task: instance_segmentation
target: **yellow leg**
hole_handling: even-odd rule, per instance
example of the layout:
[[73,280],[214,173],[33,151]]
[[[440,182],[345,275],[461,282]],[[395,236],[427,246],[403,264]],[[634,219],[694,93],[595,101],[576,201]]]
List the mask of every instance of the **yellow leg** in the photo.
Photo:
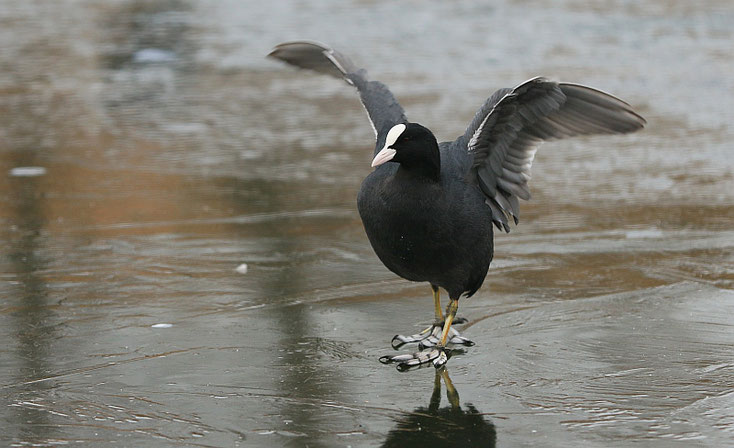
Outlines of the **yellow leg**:
[[440,347],[445,347],[446,345],[448,335],[452,322],[456,315],[458,308],[458,299],[450,299],[449,305],[447,306],[446,315],[444,323],[442,335],[440,341],[438,345]]
[[447,397],[451,405],[452,409],[456,410],[460,409],[460,401],[458,392],[455,388],[448,374],[448,372],[444,367],[441,371],[441,378],[442,376],[446,385],[447,393]]
[[431,286],[433,293],[435,312],[436,319],[439,321],[443,321],[443,314],[441,309],[440,298],[440,291],[438,287],[431,284]]

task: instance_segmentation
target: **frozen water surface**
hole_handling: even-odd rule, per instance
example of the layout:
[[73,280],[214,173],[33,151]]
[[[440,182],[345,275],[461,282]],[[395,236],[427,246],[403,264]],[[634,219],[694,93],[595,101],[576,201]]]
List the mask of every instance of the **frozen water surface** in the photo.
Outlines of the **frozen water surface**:
[[[734,120],[734,5],[729,1],[457,1],[436,3],[372,1],[26,1],[0,0],[0,173],[0,322],[0,446],[403,446],[583,446],[720,447],[734,444],[734,169],[731,124]],[[432,128],[442,140],[460,135],[486,95],[537,75],[589,84],[623,97],[648,119],[648,128],[635,135],[562,141],[542,146],[533,168],[533,201],[522,205],[522,222],[508,235],[497,235],[495,261],[479,294],[461,303],[460,313],[470,320],[463,333],[478,344],[449,361],[447,378],[436,378],[432,368],[403,373],[377,363],[395,333],[409,334],[432,320],[429,286],[401,281],[383,267],[371,251],[356,212],[355,197],[370,162],[374,137],[354,91],[335,80],[292,70],[262,57],[280,41],[305,38],[328,42],[342,49],[392,87],[411,119]]]

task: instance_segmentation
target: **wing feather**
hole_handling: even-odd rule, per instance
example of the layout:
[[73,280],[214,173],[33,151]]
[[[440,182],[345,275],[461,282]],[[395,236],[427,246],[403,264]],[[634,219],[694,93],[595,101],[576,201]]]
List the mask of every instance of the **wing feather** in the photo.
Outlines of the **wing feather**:
[[385,137],[390,128],[396,124],[408,122],[402,107],[386,85],[377,81],[369,81],[365,70],[356,66],[347,56],[321,43],[306,41],[295,41],[278,44],[267,56],[300,68],[314,71],[341,79],[357,88],[362,103],[368,115],[377,139],[375,153],[384,145]]
[[501,230],[509,231],[508,220],[510,215],[517,224],[519,217],[519,199],[527,200],[531,198],[528,182],[531,176],[531,166],[538,147],[544,141],[582,135],[628,133],[641,129],[646,123],[642,117],[633,111],[629,104],[607,93],[580,84],[558,83],[539,77],[527,81],[512,89],[501,89],[491,96],[480,109],[464,135],[456,141],[461,145],[465,144],[468,151],[474,156],[470,180],[474,180],[487,197],[486,203],[491,207],[493,223]]

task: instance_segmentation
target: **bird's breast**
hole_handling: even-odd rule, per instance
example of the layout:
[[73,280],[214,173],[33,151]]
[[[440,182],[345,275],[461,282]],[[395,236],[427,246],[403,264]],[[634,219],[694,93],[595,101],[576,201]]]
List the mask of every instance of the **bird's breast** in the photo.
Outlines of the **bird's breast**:
[[426,279],[432,269],[437,266],[436,262],[440,248],[451,230],[446,215],[446,210],[441,210],[444,194],[439,185],[418,185],[404,184],[397,186],[388,178],[381,178],[366,179],[358,197],[358,207],[366,233],[377,255],[390,270],[407,279],[420,281]]

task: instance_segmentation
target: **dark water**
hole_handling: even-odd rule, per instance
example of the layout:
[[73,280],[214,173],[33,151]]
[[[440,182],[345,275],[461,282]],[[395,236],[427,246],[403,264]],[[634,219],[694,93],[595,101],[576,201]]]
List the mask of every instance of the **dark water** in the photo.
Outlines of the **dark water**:
[[[393,446],[485,446],[693,446],[720,447],[734,444],[734,78],[734,6],[730,1],[485,2],[281,1],[5,1],[0,1],[0,333],[0,446]],[[432,128],[444,140],[459,135],[487,94],[539,74],[592,85],[622,96],[649,120],[648,129],[632,136],[581,139],[544,145],[534,164],[533,200],[522,207],[522,223],[508,235],[498,235],[495,261],[481,292],[461,304],[460,313],[471,320],[463,333],[478,345],[451,359],[444,379],[430,368],[402,374],[377,362],[396,332],[411,333],[432,319],[430,288],[398,279],[381,265],[368,245],[353,203],[362,178],[369,172],[373,135],[354,92],[335,80],[295,72],[263,58],[274,44],[296,38],[316,39],[337,45],[392,87],[412,119]]]

